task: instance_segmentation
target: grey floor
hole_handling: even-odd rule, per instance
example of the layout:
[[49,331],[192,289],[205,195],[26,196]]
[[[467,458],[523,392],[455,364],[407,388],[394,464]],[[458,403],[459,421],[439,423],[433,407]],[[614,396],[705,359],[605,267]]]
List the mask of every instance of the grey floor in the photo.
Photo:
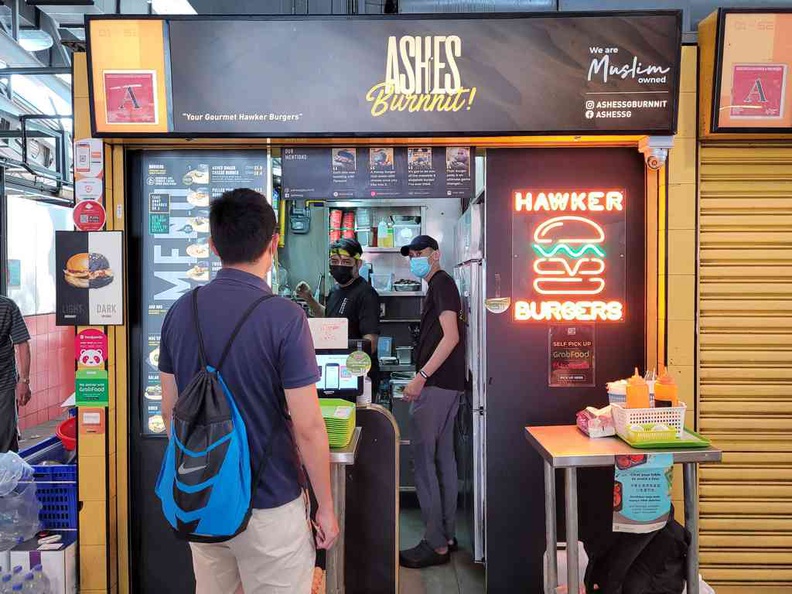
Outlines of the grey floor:
[[19,444],[20,451],[33,446],[55,434],[56,427],[66,418],[65,413],[62,417],[55,419],[43,424],[23,430]]
[[[452,562],[446,565],[419,570],[400,568],[400,594],[483,594],[485,590],[485,574],[484,567],[473,562],[468,526],[463,517],[459,517],[457,535],[460,545],[460,550],[452,555]],[[420,510],[416,507],[405,507],[403,504],[400,515],[400,549],[409,548],[416,545],[422,539],[423,531]]]

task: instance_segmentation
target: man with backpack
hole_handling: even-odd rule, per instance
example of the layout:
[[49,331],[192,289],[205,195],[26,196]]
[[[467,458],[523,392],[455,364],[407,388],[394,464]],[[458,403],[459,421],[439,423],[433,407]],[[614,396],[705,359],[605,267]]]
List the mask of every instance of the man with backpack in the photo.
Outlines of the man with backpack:
[[223,266],[212,282],[180,298],[169,310],[162,327],[159,364],[163,395],[162,408],[170,439],[157,488],[165,516],[178,535],[190,540],[198,594],[233,594],[241,586],[246,594],[310,593],[315,553],[301,463],[306,469],[318,503],[315,543],[318,548],[331,548],[339,532],[330,489],[329,446],[315,386],[319,378],[314,349],[306,318],[299,305],[273,295],[265,280],[278,248],[275,213],[263,195],[248,189],[235,189],[213,201],[210,212],[211,248],[220,258]]

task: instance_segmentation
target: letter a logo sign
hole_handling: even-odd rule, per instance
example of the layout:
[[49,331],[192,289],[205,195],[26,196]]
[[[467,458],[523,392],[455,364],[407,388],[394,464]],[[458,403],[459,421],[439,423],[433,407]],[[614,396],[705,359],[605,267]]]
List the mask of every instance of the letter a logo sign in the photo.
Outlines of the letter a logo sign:
[[158,124],[158,118],[156,84],[156,73],[152,71],[104,71],[104,85],[106,116],[106,124]]
[[785,80],[787,66],[782,64],[739,64],[734,66],[732,84],[730,115],[733,119],[775,120],[783,118],[784,95],[786,90]]

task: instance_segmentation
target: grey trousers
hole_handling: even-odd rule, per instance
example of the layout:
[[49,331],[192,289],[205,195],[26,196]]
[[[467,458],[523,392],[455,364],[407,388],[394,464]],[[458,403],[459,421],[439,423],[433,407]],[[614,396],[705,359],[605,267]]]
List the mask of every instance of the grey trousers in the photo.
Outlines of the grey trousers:
[[10,451],[18,451],[17,415],[15,387],[10,389],[0,390],[0,453],[4,453]]
[[454,448],[454,434],[455,420],[460,404],[461,392],[433,387],[425,387],[417,400],[412,403],[410,411],[413,425],[411,438],[414,457],[416,488],[424,524],[426,529],[424,539],[434,548],[443,548],[455,535],[457,498],[458,494],[457,469]]

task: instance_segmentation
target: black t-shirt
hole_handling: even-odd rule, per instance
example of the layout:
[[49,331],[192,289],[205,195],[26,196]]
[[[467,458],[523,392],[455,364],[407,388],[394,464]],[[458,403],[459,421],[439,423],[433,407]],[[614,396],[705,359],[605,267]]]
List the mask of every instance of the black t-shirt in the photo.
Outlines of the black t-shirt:
[[[380,319],[379,296],[375,289],[362,278],[358,278],[347,287],[341,287],[336,284],[329,294],[325,313],[326,318],[346,318],[348,322],[348,339],[360,339],[368,334],[380,336]],[[375,353],[372,357],[372,368],[369,376],[373,382],[378,382],[378,358]]]
[[462,308],[461,299],[456,284],[451,276],[444,271],[439,271],[430,279],[427,296],[424,301],[416,358],[418,371],[428,362],[443,337],[443,331],[440,322],[440,314],[445,311],[453,311],[456,315],[460,341],[446,360],[427,381],[425,385],[451,390],[464,391],[466,378],[464,336],[461,318]]

